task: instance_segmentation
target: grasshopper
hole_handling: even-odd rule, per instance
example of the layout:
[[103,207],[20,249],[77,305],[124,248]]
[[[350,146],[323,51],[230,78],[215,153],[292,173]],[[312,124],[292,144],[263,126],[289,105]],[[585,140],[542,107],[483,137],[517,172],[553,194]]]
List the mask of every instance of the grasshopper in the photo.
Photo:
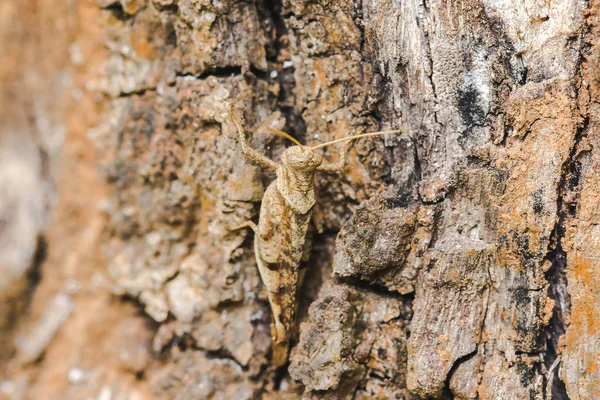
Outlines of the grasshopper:
[[330,145],[366,137],[403,132],[407,129],[366,133],[335,140],[310,147],[304,146],[287,133],[268,127],[270,133],[286,138],[296,145],[284,150],[279,164],[252,149],[247,143],[245,126],[243,117],[234,115],[233,105],[230,105],[230,115],[238,133],[238,139],[244,154],[251,160],[276,170],[276,180],[267,187],[262,200],[258,224],[248,221],[237,227],[231,229],[251,228],[254,232],[254,251],[259,273],[268,293],[268,298],[272,312],[271,334],[272,338],[272,363],[276,368],[286,363],[289,349],[291,330],[295,324],[297,308],[297,293],[303,282],[305,270],[300,268],[301,263],[308,261],[312,245],[309,228],[313,207],[316,201],[315,196],[314,177],[316,172],[341,172],[345,165],[345,148],[342,149],[339,162],[334,164],[322,165],[323,157],[314,150]]

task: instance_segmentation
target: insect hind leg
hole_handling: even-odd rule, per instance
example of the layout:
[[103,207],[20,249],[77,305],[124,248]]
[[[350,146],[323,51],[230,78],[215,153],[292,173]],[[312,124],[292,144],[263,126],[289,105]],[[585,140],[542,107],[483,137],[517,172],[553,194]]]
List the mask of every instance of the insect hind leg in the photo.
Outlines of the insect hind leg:
[[251,229],[255,232],[257,232],[257,226],[253,221],[249,220],[235,227],[229,227],[228,230],[231,231],[235,231],[246,228],[250,228]]

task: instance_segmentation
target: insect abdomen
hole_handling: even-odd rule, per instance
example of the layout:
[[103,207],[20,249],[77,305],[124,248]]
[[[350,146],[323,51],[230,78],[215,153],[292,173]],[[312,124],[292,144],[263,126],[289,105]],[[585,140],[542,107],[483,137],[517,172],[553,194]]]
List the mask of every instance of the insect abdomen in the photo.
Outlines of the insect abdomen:
[[274,182],[266,190],[261,207],[258,228],[255,239],[255,252],[261,278],[267,290],[273,318],[273,327],[272,332],[274,344],[273,352],[274,358],[284,363],[287,356],[287,349],[289,345],[289,333],[295,323],[297,304],[297,289],[299,278],[299,266],[303,253],[311,211],[305,214],[295,214],[277,188]]

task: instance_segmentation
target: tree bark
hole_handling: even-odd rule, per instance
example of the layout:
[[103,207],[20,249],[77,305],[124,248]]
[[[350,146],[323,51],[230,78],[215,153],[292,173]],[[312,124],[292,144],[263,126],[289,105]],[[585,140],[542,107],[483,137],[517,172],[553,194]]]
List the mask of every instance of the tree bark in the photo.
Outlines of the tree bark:
[[[41,53],[44,64],[26,60],[22,63],[58,82],[67,72],[71,78],[55,98],[39,106],[68,132],[61,156],[51,151],[48,162],[60,171],[42,179],[57,183],[59,198],[44,233],[48,251],[39,280],[28,279],[25,265],[0,264],[0,269],[15,270],[20,287],[0,292],[0,300],[32,297],[0,322],[0,335],[6,336],[3,391],[9,398],[304,399],[592,399],[600,397],[599,177],[599,2],[578,0],[507,2],[490,1],[296,0],[101,0],[71,5],[70,12],[50,7],[58,1],[42,0],[31,8],[43,16],[64,22],[49,29],[67,34],[48,40],[56,54]],[[314,244],[299,298],[299,319],[287,365],[275,371],[270,367],[271,311],[256,266],[252,234],[229,229],[257,218],[264,189],[276,176],[244,158],[226,105],[231,102],[244,113],[251,135],[251,146],[277,162],[288,143],[264,130],[271,125],[310,145],[368,131],[409,128],[404,134],[358,140],[349,147],[344,173],[316,175],[317,202],[313,210]],[[49,84],[30,87],[19,82],[13,91],[34,99],[47,96]],[[49,34],[33,20],[24,20],[24,29],[40,38]],[[36,139],[52,137],[39,123],[27,128]],[[323,152],[326,162],[338,161],[341,148],[330,146]],[[39,222],[22,243],[31,253]],[[1,252],[5,245],[11,222],[0,226]],[[12,96],[6,91],[1,100],[8,105]],[[29,167],[40,169],[34,154]]]

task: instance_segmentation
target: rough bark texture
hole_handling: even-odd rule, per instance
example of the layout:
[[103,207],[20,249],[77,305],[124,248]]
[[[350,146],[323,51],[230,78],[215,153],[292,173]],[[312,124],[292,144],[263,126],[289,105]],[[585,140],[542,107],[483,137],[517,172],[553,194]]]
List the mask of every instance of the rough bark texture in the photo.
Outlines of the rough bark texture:
[[[520,1],[278,0],[232,1],[189,0],[7,1],[0,2],[0,74],[2,115],[0,150],[0,398],[129,399],[374,399],[458,398],[463,399],[600,399],[600,154],[600,3],[595,0]],[[308,145],[368,131],[408,127],[407,133],[357,141],[350,148],[344,174],[316,176],[317,203],[313,211],[314,243],[300,300],[300,317],[288,364],[275,371],[270,366],[270,308],[256,267],[251,234],[229,229],[257,216],[264,189],[275,177],[243,157],[227,109],[228,101],[242,109],[253,133],[251,146],[277,161],[287,142],[265,132],[266,125],[287,131]],[[332,145],[323,152],[327,162],[337,162],[340,149]]]

